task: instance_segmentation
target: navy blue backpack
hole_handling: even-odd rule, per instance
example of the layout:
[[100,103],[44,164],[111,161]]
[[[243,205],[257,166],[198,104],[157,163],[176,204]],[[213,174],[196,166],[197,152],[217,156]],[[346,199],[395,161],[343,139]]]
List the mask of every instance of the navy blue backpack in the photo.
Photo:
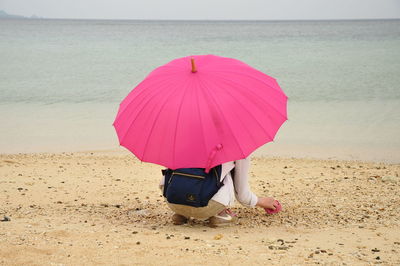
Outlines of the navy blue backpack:
[[174,170],[168,169],[161,171],[165,177],[163,195],[167,200],[170,203],[185,205],[196,207],[202,207],[207,206],[209,201],[223,185],[220,181],[222,166],[220,165],[210,169],[209,173],[206,173],[204,168],[182,168]]

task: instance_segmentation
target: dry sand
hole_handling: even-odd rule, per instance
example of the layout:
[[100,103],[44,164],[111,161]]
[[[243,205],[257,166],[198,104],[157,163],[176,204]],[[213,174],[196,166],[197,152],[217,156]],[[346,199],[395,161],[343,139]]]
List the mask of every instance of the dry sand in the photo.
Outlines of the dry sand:
[[137,264],[162,265],[205,264],[232,265],[305,265],[310,264],[337,265],[400,265],[400,223],[399,164],[391,164],[325,160],[270,158],[252,158],[251,186],[256,194],[275,196],[282,204],[284,209],[280,214],[268,215],[259,209],[249,209],[237,205],[233,209],[240,217],[237,225],[226,228],[209,228],[200,221],[193,221],[183,226],[173,226],[170,222],[171,211],[167,209],[158,187],[161,167],[139,162],[130,154],[118,152],[88,152],[80,153],[0,155],[0,220],[6,215],[11,221],[0,222],[0,265],[133,265]]

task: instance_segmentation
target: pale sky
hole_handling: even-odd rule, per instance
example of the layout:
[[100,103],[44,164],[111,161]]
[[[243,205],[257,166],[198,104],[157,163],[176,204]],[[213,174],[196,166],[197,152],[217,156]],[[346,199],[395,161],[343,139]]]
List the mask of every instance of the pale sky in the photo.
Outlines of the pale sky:
[[148,0],[0,0],[0,9],[12,14],[27,16],[35,15],[47,18],[75,18],[98,19],[209,19],[217,19],[228,20],[232,19],[243,20],[279,20],[356,19],[400,18],[400,0]]

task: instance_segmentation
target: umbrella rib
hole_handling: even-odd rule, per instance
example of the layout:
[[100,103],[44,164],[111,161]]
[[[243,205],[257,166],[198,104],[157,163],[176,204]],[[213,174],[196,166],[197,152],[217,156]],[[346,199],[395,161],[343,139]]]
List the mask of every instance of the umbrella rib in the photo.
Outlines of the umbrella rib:
[[[135,95],[127,104],[126,102],[125,108],[118,113],[116,118],[115,120],[125,112],[128,107],[132,102],[134,100],[141,95],[146,92],[147,92],[147,90],[141,89],[142,90],[138,91],[137,95]],[[166,80],[168,80],[169,79],[164,79],[153,83],[151,86],[154,86],[156,84],[162,83]],[[139,86],[144,83],[144,81],[140,83],[132,90],[132,92]],[[160,86],[158,88],[160,89],[164,87]],[[146,87],[149,86],[149,85],[146,85]],[[152,91],[154,91],[153,89]]]
[[165,97],[165,101],[162,104],[162,105],[159,110],[157,115],[152,124],[151,128],[149,132],[150,132],[147,136],[144,147],[142,156],[141,156],[144,160],[146,154],[147,146],[151,136],[152,136],[154,127],[156,124],[156,123],[160,117],[160,115],[159,115],[163,109],[169,101],[170,97],[173,95],[176,90],[176,89],[172,91],[171,94],[168,95],[168,97]]
[[[201,113],[199,101],[198,98],[199,100],[199,92],[198,94],[199,90],[197,89],[195,90],[195,94],[197,101],[196,99],[198,114],[199,122],[201,129],[202,138],[205,149],[206,149],[206,138],[205,136],[204,127],[202,123],[201,117]],[[196,82],[195,84],[198,86],[198,85]]]
[[[246,106],[239,101],[236,97],[234,97],[232,93],[230,93],[227,89],[226,93],[233,99],[249,114],[251,114],[251,113]],[[270,135],[266,130],[262,124],[256,117],[252,116],[257,123],[263,130],[266,135],[272,140],[274,139],[270,136]],[[271,118],[271,122],[273,120],[269,114],[266,115]]]
[[[242,88],[246,88],[244,87],[240,84],[230,79],[225,78],[218,76],[219,79],[222,79],[232,83]],[[266,101],[265,100],[265,104],[271,107],[272,108],[278,113],[285,118],[288,118],[284,115],[272,105]],[[259,97],[258,96],[249,90],[248,91],[248,92],[253,94],[255,97]],[[287,97],[284,93],[283,95],[287,98]]]
[[186,95],[187,91],[188,83],[190,83],[186,81],[186,83],[184,87],[184,93],[182,97],[182,102],[181,100],[177,115],[175,126],[175,131],[173,145],[173,149],[174,149],[172,153],[173,153],[172,165],[175,166],[175,162],[176,158],[175,153],[176,141],[177,135],[178,123],[182,108],[184,96]]
[[[121,143],[122,145],[123,140],[128,134],[129,131],[132,125],[136,120],[141,112],[145,109],[146,105],[153,99],[153,97],[149,97],[149,98],[146,102],[142,107],[140,111],[138,111],[138,112],[134,119],[133,118],[125,133],[121,138],[120,144]],[[161,85],[158,90],[155,90],[149,91],[153,94],[149,94],[145,96],[152,95],[156,95],[159,93],[155,93],[163,89],[163,88]],[[124,112],[129,108],[125,108],[123,112]],[[131,101],[130,103],[134,100],[135,96]],[[143,92],[144,91],[140,92],[143,93]],[[119,114],[122,115],[122,114],[123,113]]]
[[[224,121],[225,119],[226,124],[229,127],[232,134],[235,140],[235,141],[240,149],[241,153],[242,151],[243,158],[245,158],[245,155],[239,141],[238,140],[236,136],[233,132],[231,127],[229,123],[227,123],[227,121],[220,108],[219,105],[218,101],[215,100],[215,98],[210,91],[207,86],[203,86],[207,91],[209,93],[207,93],[213,101],[220,114],[220,116]],[[204,82],[204,80],[199,79],[199,82],[206,83],[208,82]]]
[[[213,72],[214,72],[233,73],[234,74],[246,76],[254,80],[256,80],[264,84],[272,89],[281,93],[287,98],[286,94],[284,93],[282,89],[278,90],[277,88],[270,85],[264,81],[258,78],[253,76],[248,73],[240,72],[225,70],[213,70]],[[266,74],[259,71],[255,69],[253,70],[260,72],[260,74],[265,75],[272,79],[276,81],[276,79],[267,75]]]
[[[259,143],[255,143],[256,145],[256,149],[269,142],[274,140],[275,136],[271,138],[271,136],[262,125],[259,121],[259,120],[253,117],[255,120],[260,126],[268,137],[270,138],[270,140],[264,141],[263,140],[261,144]],[[227,94],[231,96],[231,98],[232,98],[250,114],[251,113],[247,110],[249,109],[239,101],[238,102],[237,98],[232,95],[233,94],[228,92]],[[283,125],[286,120],[287,122],[287,117],[285,117],[285,119],[279,126],[277,131],[276,129],[275,135],[277,135],[276,134],[281,126]],[[252,153],[250,151],[250,153],[244,156],[245,157]],[[252,93],[253,95],[255,94],[253,93]],[[255,96],[257,97],[256,94]],[[270,117],[269,114],[268,116]],[[242,85],[241,87],[243,87]],[[278,113],[280,113],[279,111]]]

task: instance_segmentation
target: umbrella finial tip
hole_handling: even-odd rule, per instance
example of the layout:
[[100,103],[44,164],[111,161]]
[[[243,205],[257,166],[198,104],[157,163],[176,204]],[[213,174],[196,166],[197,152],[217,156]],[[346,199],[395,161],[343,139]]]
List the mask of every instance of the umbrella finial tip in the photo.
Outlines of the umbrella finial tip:
[[191,64],[192,68],[191,72],[194,73],[198,72],[197,71],[194,59],[194,57],[191,57]]

